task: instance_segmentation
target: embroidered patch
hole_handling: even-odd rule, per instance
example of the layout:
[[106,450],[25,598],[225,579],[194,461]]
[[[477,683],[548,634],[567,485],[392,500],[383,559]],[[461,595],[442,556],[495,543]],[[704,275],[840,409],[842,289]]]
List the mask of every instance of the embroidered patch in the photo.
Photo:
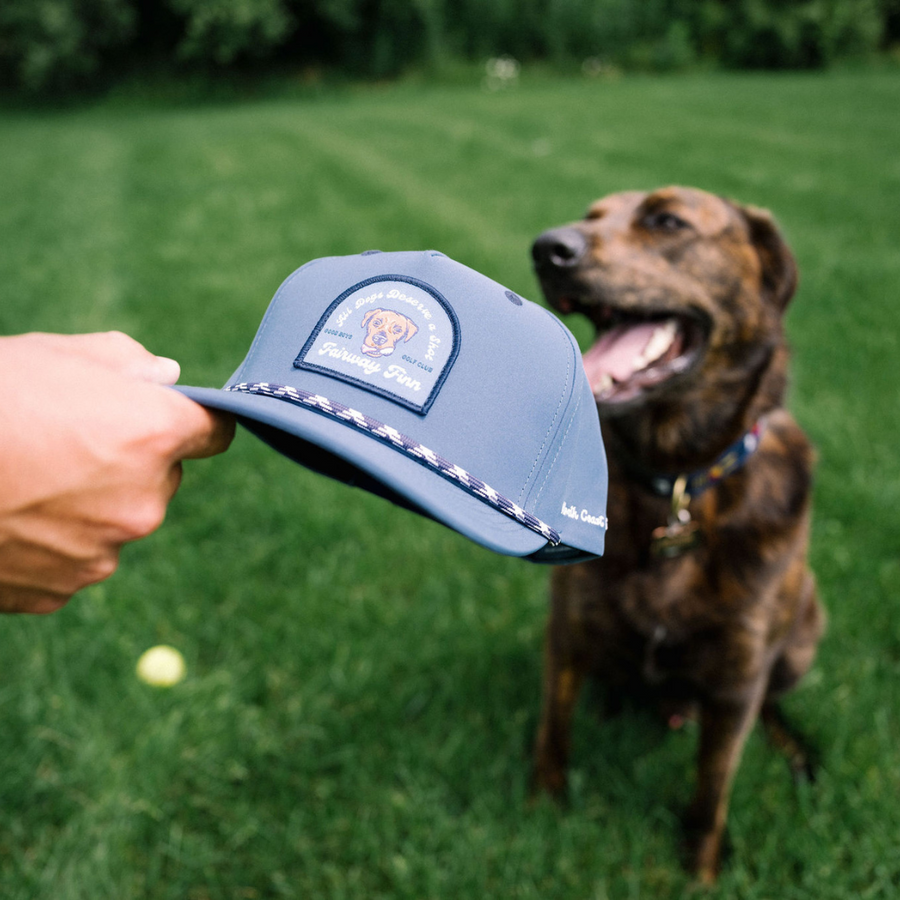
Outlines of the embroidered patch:
[[346,290],[329,306],[294,362],[296,368],[314,370],[357,385],[423,414],[427,412],[456,358],[459,348],[459,328],[456,314],[445,298],[429,284],[401,275],[385,275],[366,280]]

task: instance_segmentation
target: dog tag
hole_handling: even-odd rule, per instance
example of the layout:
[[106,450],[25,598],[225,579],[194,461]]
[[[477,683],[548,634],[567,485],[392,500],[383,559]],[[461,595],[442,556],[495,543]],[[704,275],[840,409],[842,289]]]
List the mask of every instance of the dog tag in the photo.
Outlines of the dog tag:
[[698,546],[701,540],[701,534],[698,523],[690,520],[686,522],[677,522],[654,529],[651,536],[651,553],[656,557],[668,559],[675,558]]
[[696,547],[700,542],[702,535],[697,522],[692,521],[688,507],[690,496],[687,492],[687,479],[682,474],[676,481],[673,487],[671,508],[668,524],[654,529],[651,535],[651,552],[653,556],[666,559],[675,558]]

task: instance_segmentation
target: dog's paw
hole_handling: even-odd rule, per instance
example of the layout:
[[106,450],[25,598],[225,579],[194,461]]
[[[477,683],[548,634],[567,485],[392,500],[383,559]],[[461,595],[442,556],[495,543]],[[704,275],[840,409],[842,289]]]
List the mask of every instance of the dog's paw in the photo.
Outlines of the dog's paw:
[[573,785],[577,790],[579,783],[578,773],[573,773],[575,778],[571,778],[566,768],[550,763],[538,761],[533,769],[529,792],[532,803],[538,802],[541,797],[546,797],[559,805],[566,806],[570,803]]
[[731,850],[727,830],[718,833],[707,823],[700,822],[690,810],[683,816],[683,852],[685,869],[692,875],[699,887],[710,887],[716,884],[723,862],[730,854]]

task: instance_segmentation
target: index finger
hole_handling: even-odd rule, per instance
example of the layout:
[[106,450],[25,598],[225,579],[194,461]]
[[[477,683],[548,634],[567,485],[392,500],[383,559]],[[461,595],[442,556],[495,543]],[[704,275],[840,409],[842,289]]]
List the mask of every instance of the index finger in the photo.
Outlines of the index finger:
[[119,331],[77,334],[32,333],[23,337],[56,353],[65,353],[78,356],[89,362],[107,367],[124,376],[161,384],[173,384],[178,380],[180,368],[175,360],[155,355],[134,339]]

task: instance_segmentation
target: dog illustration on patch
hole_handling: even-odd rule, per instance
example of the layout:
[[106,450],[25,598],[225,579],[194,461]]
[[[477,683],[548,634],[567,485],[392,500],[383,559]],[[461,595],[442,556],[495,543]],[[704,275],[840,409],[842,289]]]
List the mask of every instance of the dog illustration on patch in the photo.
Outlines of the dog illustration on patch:
[[372,357],[381,357],[391,355],[394,351],[396,343],[407,342],[418,332],[418,326],[404,315],[395,311],[378,308],[367,312],[362,321],[362,326],[366,331],[366,336],[361,349],[363,353]]

